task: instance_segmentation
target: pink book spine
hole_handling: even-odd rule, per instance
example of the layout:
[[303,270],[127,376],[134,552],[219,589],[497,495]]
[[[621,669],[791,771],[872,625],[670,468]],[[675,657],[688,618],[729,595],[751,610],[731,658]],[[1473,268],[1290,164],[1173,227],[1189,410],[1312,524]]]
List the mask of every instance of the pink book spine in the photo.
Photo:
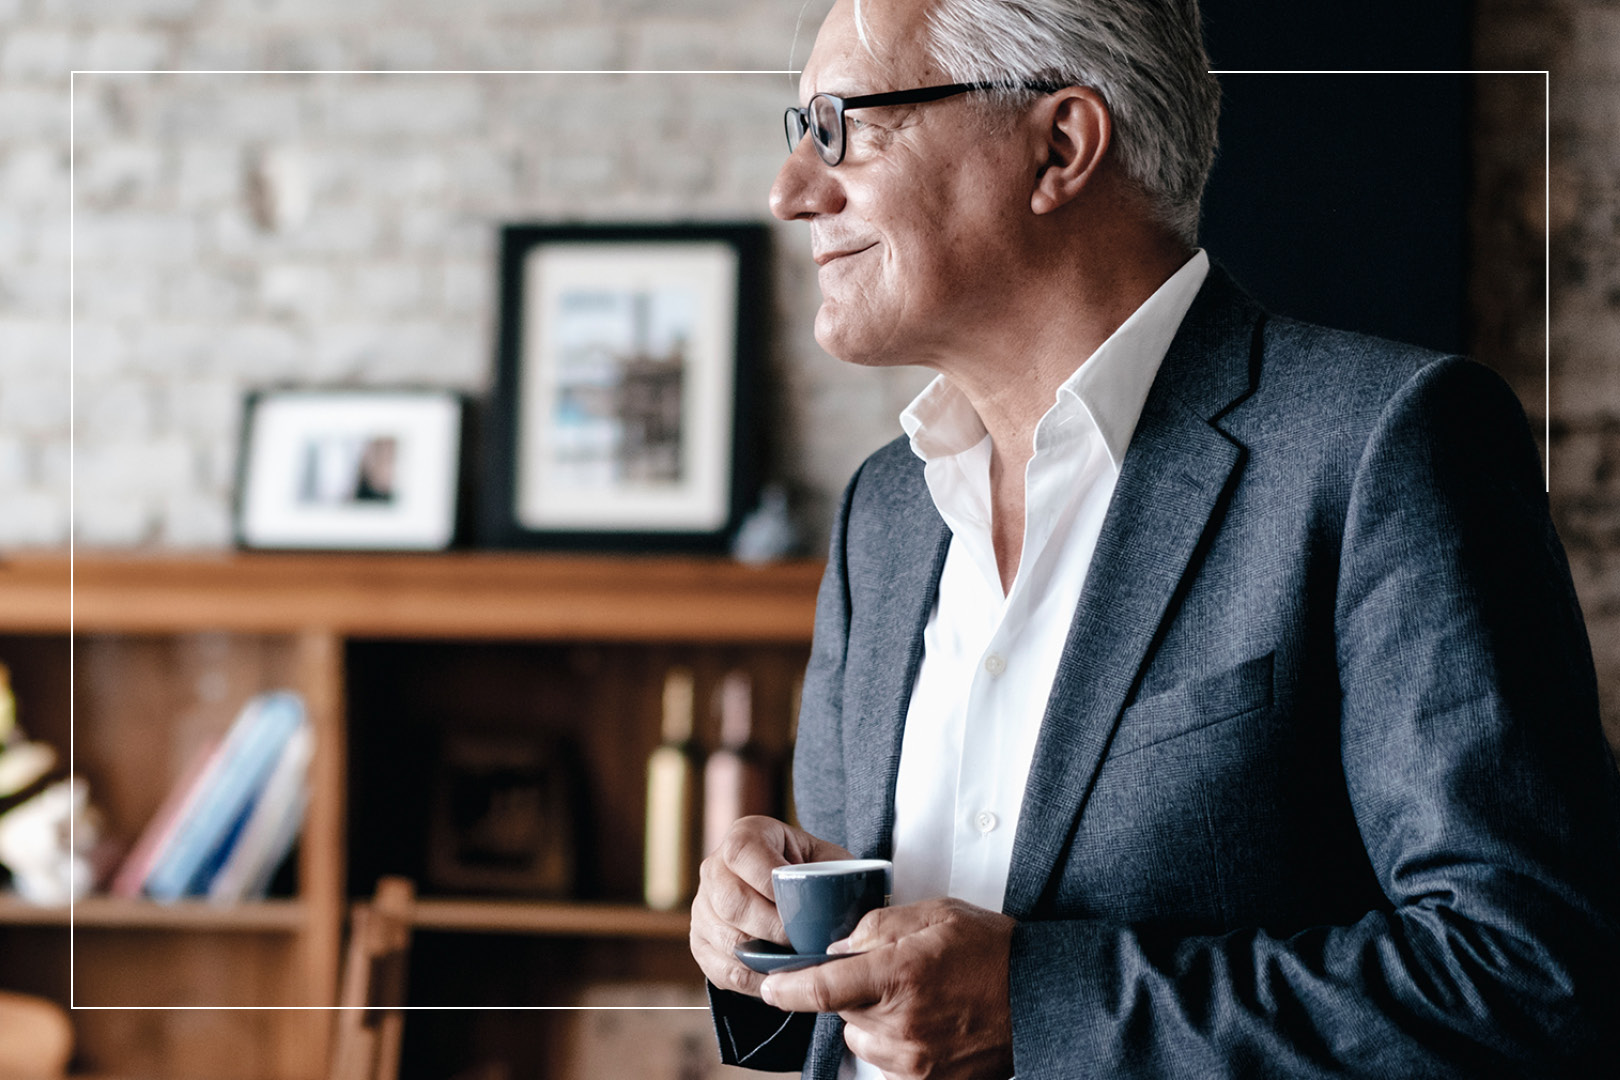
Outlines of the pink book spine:
[[115,897],[138,898],[150,869],[207,784],[220,758],[222,738],[214,738],[193,757],[180,781],[173,787],[120,866],[109,887],[109,893]]

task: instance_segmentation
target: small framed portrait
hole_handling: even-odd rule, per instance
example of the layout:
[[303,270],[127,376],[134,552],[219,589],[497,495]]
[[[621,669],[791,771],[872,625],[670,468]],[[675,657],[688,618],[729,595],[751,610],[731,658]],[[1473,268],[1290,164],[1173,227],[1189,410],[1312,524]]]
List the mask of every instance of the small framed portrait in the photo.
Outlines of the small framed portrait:
[[237,542],[246,547],[276,549],[440,550],[450,545],[455,533],[463,406],[459,397],[449,392],[284,390],[255,392],[246,401],[236,503]]
[[759,316],[768,295],[763,279],[766,230],[758,225],[545,226],[513,225],[502,231],[501,319],[497,381],[488,424],[487,481],[479,513],[485,538],[495,546],[693,550],[723,550],[754,495],[751,373],[759,369]]

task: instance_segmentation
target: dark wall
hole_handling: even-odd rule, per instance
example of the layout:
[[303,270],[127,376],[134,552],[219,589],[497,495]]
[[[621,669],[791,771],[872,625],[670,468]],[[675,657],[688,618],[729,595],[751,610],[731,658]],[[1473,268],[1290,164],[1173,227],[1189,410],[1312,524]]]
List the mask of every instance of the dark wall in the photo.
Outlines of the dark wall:
[[[1224,98],[1218,159],[1206,194],[1202,244],[1264,303],[1280,313],[1452,351],[1465,348],[1470,77],[1402,74],[1230,74],[1221,76]],[[1386,1],[1328,7],[1276,0],[1204,0],[1206,36],[1215,70],[1468,70],[1468,5],[1457,0],[1397,4]]]

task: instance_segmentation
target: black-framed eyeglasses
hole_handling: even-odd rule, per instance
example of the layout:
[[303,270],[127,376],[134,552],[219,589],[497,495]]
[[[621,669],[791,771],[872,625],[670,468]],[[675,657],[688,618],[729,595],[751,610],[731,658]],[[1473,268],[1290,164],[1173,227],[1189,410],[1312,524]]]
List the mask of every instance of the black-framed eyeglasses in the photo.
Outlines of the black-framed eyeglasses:
[[[794,151],[806,134],[810,134],[818,155],[829,166],[838,166],[844,155],[846,140],[844,115],[849,109],[929,102],[968,92],[1008,88],[1008,83],[974,82],[950,84],[842,98],[828,93],[817,93],[804,107],[789,107],[784,115],[785,130],[790,153]],[[1023,82],[1014,84],[1014,88],[1049,93],[1061,88],[1060,84]]]

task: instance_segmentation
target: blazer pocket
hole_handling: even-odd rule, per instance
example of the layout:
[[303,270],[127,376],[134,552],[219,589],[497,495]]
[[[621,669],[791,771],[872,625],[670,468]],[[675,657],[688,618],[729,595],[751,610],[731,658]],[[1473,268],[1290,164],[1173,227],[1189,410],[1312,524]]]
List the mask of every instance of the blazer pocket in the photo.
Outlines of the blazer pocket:
[[1116,757],[1223,722],[1270,705],[1273,699],[1273,652],[1264,656],[1250,659],[1211,675],[1202,677],[1140,700],[1124,710],[1110,753]]

